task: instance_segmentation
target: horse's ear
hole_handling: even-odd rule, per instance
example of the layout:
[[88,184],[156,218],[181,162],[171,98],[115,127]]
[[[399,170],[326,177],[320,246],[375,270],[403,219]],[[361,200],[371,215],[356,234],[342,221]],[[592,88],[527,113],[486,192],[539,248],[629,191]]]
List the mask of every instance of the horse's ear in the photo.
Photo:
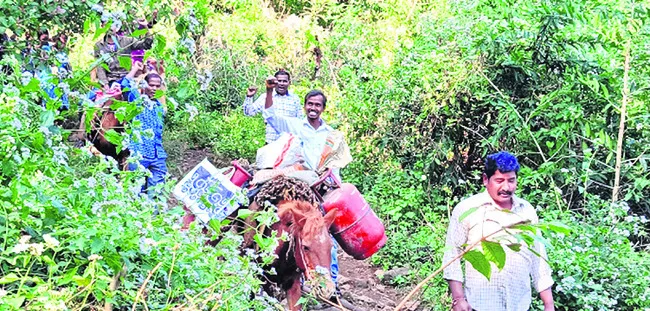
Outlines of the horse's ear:
[[338,210],[336,209],[331,209],[324,217],[324,222],[326,227],[328,228],[332,225],[335,220],[338,213]]
[[294,218],[293,213],[289,212],[285,212],[283,213],[279,213],[278,216],[280,219],[280,223],[288,227],[292,225],[294,221]]
[[291,226],[294,221],[294,216],[292,210],[289,206],[285,206],[285,204],[289,204],[287,202],[283,202],[279,204],[278,205],[278,216],[280,220],[280,224],[281,223],[287,226]]

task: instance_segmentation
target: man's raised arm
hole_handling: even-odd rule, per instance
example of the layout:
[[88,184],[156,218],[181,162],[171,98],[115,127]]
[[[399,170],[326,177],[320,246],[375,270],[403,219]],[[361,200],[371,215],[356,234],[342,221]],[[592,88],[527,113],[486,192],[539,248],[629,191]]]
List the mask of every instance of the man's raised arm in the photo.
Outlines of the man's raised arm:
[[254,86],[248,88],[245,100],[244,99],[243,108],[244,114],[247,116],[253,116],[261,112],[264,107],[263,96],[260,96],[255,102],[253,99],[258,89]]
[[273,98],[272,93],[277,83],[276,77],[271,77],[266,80],[266,89],[267,89],[265,101],[265,108],[263,111],[263,116],[266,122],[279,133],[283,133],[286,132],[294,134],[298,134],[301,124],[302,120],[296,118],[286,117],[277,114],[273,105]]
[[277,85],[277,79],[274,77],[270,77],[265,80],[266,85],[266,94],[265,105],[265,109],[268,109],[272,107],[273,103],[273,90]]

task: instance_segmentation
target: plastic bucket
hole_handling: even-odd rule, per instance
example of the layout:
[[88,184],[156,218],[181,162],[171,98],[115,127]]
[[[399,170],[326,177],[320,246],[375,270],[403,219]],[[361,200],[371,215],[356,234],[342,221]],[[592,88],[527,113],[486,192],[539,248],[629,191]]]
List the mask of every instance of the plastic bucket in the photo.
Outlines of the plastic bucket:
[[243,186],[245,182],[251,180],[252,176],[243,168],[239,165],[237,161],[232,161],[232,164],[234,168],[234,173],[233,171],[231,178],[230,176],[230,181],[234,184],[239,187]]

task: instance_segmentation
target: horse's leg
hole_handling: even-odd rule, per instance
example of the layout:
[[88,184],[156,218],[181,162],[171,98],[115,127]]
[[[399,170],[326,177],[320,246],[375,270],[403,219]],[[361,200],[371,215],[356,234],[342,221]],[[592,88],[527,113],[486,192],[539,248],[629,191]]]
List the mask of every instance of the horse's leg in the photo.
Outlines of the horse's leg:
[[289,310],[292,311],[299,311],[303,309],[300,305],[296,305],[301,297],[301,287],[300,280],[298,279],[294,279],[292,286],[287,290],[287,301],[289,306]]
[[78,128],[76,133],[70,135],[68,139],[68,141],[75,142],[75,147],[80,148],[84,146],[85,145],[86,137],[86,129],[85,122],[86,116],[85,112],[84,112],[81,117],[79,128]]

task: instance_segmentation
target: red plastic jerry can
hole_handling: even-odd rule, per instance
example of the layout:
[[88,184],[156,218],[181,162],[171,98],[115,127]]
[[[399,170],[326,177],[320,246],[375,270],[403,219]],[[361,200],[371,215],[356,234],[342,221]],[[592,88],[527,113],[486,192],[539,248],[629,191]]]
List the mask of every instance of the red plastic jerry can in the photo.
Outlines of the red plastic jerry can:
[[383,224],[354,185],[349,183],[342,183],[339,188],[331,191],[323,196],[323,207],[326,213],[333,209],[338,209],[337,217],[330,230],[332,234],[346,253],[358,260],[366,259],[374,254],[386,244],[387,238]]

